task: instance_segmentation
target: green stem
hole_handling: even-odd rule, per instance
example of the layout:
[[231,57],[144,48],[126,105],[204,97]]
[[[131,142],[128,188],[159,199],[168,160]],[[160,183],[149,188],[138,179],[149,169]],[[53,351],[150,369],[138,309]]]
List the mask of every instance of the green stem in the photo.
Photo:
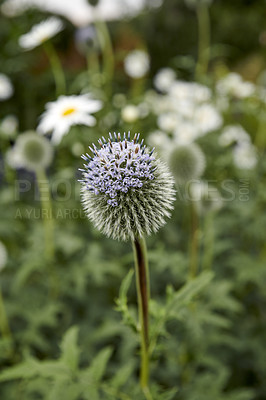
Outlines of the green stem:
[[11,336],[11,331],[9,325],[7,316],[5,310],[4,302],[1,289],[0,287],[0,330],[3,338],[10,338]]
[[49,187],[49,183],[44,170],[41,169],[36,172],[37,182],[39,191],[41,206],[42,214],[41,212],[44,227],[45,247],[45,252],[46,260],[51,269],[51,278],[53,290],[53,294],[56,295],[58,290],[58,286],[57,277],[55,271],[53,267],[53,263],[55,254],[54,243],[54,224],[52,206]]
[[43,43],[43,46],[49,59],[54,77],[56,88],[56,95],[58,96],[66,93],[66,85],[64,72],[62,67],[61,62],[55,49],[51,42],[47,41]]
[[110,91],[112,87],[112,83],[114,72],[114,67],[115,65],[114,60],[114,56],[113,47],[109,31],[107,26],[105,22],[100,20],[98,20],[95,24],[98,36],[102,54],[103,60],[103,73],[105,78],[105,82],[108,87],[109,87],[109,91]]
[[257,131],[255,138],[255,144],[260,150],[264,150],[265,146],[265,136],[266,126],[264,105],[260,107],[259,114],[259,119]]
[[214,234],[213,225],[213,212],[209,212],[205,217],[204,226],[204,250],[202,264],[202,268],[205,270],[211,270],[212,266],[213,256]]
[[144,238],[140,238],[136,237],[132,243],[134,252],[135,265],[136,281],[139,315],[140,326],[141,342],[141,366],[140,381],[141,387],[145,396],[147,400],[152,400],[149,388],[149,315],[149,299],[150,295],[149,278],[148,262],[146,244]]
[[198,29],[198,59],[196,69],[196,80],[200,80],[200,78],[206,74],[208,70],[209,61],[210,57],[210,32],[211,30],[210,25],[210,21],[208,4],[204,1],[201,0],[197,2],[197,6],[196,13],[197,11]]
[[189,278],[191,279],[195,278],[197,274],[198,266],[198,262],[199,240],[199,225],[198,214],[195,205],[193,201],[192,200],[190,205],[191,211],[191,232],[190,253],[190,259]]

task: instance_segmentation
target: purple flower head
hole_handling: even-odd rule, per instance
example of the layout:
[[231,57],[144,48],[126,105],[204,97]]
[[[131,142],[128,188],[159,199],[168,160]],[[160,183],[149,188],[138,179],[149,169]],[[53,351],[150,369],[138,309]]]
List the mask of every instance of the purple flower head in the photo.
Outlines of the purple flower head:
[[117,199],[118,193],[126,193],[130,191],[134,191],[143,186],[146,182],[154,179],[154,172],[156,168],[152,162],[156,159],[153,155],[154,149],[148,152],[145,145],[143,145],[143,139],[139,144],[139,136],[141,135],[136,133],[132,141],[129,132],[127,138],[125,133],[122,141],[120,134],[110,134],[110,138],[107,142],[104,137],[98,141],[100,146],[98,150],[93,143],[93,148],[90,147],[93,157],[87,154],[81,157],[87,162],[84,165],[85,169],[80,169],[83,173],[84,178],[82,182],[84,182],[87,190],[94,192],[95,195],[104,194],[108,204],[114,207],[118,205]]
[[170,215],[175,193],[173,186],[174,180],[165,164],[154,155],[154,149],[151,150],[144,145],[143,140],[139,140],[140,134],[135,134],[133,139],[124,133],[123,139],[120,134],[109,134],[108,142],[103,136],[99,141],[99,148],[93,144],[90,148],[91,154],[82,155],[85,167],[81,170],[83,175],[81,192],[83,205],[86,213],[96,227],[108,236],[121,240],[126,240],[156,231],[165,223],[165,217]]

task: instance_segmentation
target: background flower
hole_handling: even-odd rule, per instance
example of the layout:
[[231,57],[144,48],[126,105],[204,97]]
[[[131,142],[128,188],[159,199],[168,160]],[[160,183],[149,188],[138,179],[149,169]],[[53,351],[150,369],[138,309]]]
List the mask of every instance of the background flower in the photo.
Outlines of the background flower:
[[50,18],[41,22],[33,27],[29,33],[22,35],[19,39],[19,43],[22,48],[26,50],[30,50],[40,45],[49,39],[54,36],[63,29],[63,24],[61,20],[55,17]]
[[0,100],[5,100],[11,97],[13,93],[13,88],[12,84],[10,80],[6,75],[2,74],[0,74]]
[[67,134],[71,126],[79,124],[90,126],[94,126],[96,123],[96,118],[89,114],[99,111],[102,107],[102,101],[92,99],[89,94],[84,95],[60,96],[57,101],[48,103],[46,106],[46,111],[42,114],[40,122],[36,130],[41,134],[52,133],[52,143],[57,144],[61,142],[63,135]]

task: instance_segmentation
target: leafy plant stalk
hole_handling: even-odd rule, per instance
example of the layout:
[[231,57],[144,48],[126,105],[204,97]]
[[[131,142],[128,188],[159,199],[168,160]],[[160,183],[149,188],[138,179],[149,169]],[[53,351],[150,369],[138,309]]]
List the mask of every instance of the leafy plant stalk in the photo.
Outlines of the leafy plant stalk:
[[62,95],[66,93],[66,88],[65,75],[62,67],[61,62],[55,49],[53,45],[48,41],[47,41],[43,43],[43,46],[50,62],[52,70],[54,77],[56,88],[56,94],[57,96]]
[[204,270],[211,270],[212,266],[213,256],[214,234],[213,225],[213,212],[209,212],[205,217],[204,224],[204,251],[203,255],[202,266]]
[[198,268],[198,264],[199,244],[199,220],[197,211],[194,203],[192,200],[190,204],[191,214],[191,232],[190,253],[190,257],[189,274],[189,278],[193,279],[194,278],[196,277]]
[[207,73],[208,69],[209,62],[210,56],[210,25],[209,8],[208,4],[204,1],[198,1],[196,10],[198,23],[198,59],[196,67],[196,79],[198,80]]
[[140,327],[141,343],[141,366],[140,381],[141,387],[145,396],[147,400],[151,400],[152,398],[149,389],[149,304],[150,290],[149,279],[148,262],[146,244],[144,238],[140,238],[136,237],[132,243],[134,252],[135,265],[136,283],[138,303]]
[[109,31],[107,26],[105,22],[100,20],[95,23],[95,25],[98,36],[102,54],[103,60],[103,72],[106,84],[108,89],[109,89],[110,91],[114,73],[114,55],[112,43]]
[[51,200],[49,187],[49,183],[44,170],[41,169],[36,172],[37,181],[39,192],[42,211],[42,219],[44,228],[45,246],[45,254],[47,262],[51,268],[51,278],[53,289],[54,294],[56,294],[58,289],[58,285],[57,278],[55,273],[54,268],[52,268],[55,252],[54,247],[54,225],[52,205]]
[[3,338],[10,338],[11,336],[11,331],[9,325],[8,319],[6,314],[3,296],[2,295],[2,291],[0,286],[0,330]]

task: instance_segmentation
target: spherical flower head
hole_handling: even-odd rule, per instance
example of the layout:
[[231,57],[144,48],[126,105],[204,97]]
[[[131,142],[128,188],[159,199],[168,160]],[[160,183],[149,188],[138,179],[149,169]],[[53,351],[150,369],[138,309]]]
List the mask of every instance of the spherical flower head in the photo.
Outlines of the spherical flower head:
[[53,148],[49,141],[45,138],[38,135],[34,131],[29,131],[19,136],[11,152],[8,156],[9,164],[14,168],[24,168],[30,171],[36,172],[38,170],[47,168],[51,164],[53,157]]
[[141,78],[145,76],[149,70],[150,66],[150,60],[149,56],[146,51],[140,50],[134,50],[128,54],[124,61],[124,65],[125,71],[129,77],[134,78],[132,79],[137,79]]
[[0,240],[0,273],[2,269],[4,269],[7,263],[8,258],[8,254],[5,246]]
[[0,74],[0,101],[3,100],[5,100],[11,97],[13,93],[13,88],[12,84],[10,80],[6,75],[2,74]]
[[54,102],[47,103],[46,110],[41,116],[41,120],[37,128],[38,133],[45,134],[52,132],[52,141],[54,144],[58,144],[62,141],[63,136],[67,134],[71,127],[71,126],[80,124],[90,126],[95,126],[96,122],[95,117],[89,114],[99,111],[102,107],[102,102],[98,100],[95,100],[88,94],[81,95],[61,96]]
[[31,31],[29,33],[22,35],[19,39],[19,44],[22,48],[26,50],[30,50],[40,45],[57,34],[63,29],[63,25],[62,21],[58,18],[54,17],[50,17],[50,18],[32,27]]
[[184,184],[190,180],[199,178],[203,173],[205,169],[206,163],[205,156],[201,149],[196,144],[192,144],[187,146],[185,145],[180,146],[176,146],[171,152],[169,156],[169,166],[172,173],[176,180],[176,184]]
[[170,216],[170,211],[173,207],[173,202],[175,198],[174,180],[166,165],[154,155],[154,149],[150,151],[143,143],[143,139],[139,144],[139,133],[131,140],[130,133],[122,138],[114,133],[107,141],[103,138],[99,140],[100,149],[94,145],[91,149],[92,155],[87,154],[82,156],[86,163],[84,165],[81,191],[83,206],[88,217],[101,232],[112,238],[125,241],[156,232],[159,228],[165,224],[165,218]]

